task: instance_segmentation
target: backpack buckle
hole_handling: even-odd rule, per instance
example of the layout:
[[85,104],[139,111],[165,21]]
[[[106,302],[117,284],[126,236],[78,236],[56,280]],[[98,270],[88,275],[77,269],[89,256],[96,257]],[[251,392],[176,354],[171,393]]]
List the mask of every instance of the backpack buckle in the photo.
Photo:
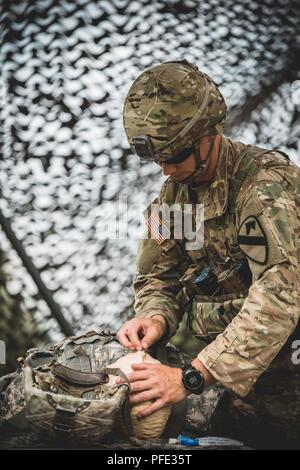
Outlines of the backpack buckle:
[[61,435],[68,436],[70,436],[71,433],[73,428],[73,421],[76,413],[76,409],[67,409],[57,404],[53,428],[55,432]]

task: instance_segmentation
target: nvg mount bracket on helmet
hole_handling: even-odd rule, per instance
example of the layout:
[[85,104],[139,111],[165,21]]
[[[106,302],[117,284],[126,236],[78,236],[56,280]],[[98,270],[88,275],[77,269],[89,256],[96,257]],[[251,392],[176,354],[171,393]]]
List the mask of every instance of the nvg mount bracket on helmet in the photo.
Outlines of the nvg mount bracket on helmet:
[[182,162],[188,158],[192,153],[194,151],[193,147],[185,149],[176,156],[172,155],[162,154],[155,153],[153,145],[149,136],[145,135],[140,135],[133,137],[132,142],[135,152],[140,158],[143,161],[154,161],[157,163],[166,162],[170,164],[177,164]]

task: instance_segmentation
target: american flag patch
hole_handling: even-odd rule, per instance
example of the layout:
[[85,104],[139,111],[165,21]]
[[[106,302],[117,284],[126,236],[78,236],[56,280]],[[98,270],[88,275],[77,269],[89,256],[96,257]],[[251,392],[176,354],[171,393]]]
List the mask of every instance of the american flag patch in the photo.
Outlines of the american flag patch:
[[165,240],[170,238],[170,231],[166,224],[163,223],[163,219],[161,214],[159,212],[155,211],[151,211],[150,215],[147,220],[147,224],[150,236],[150,238],[152,238],[156,240],[158,244],[162,244]]

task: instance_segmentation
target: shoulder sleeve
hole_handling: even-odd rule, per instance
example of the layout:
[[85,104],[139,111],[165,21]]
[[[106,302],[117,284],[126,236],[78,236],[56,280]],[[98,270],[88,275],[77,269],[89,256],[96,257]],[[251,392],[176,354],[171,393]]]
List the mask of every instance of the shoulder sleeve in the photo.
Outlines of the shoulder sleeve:
[[215,378],[241,396],[247,395],[259,376],[266,370],[295,328],[299,319],[299,266],[300,252],[299,238],[300,232],[299,193],[291,188],[287,189],[282,178],[273,178],[270,173],[266,175],[260,173],[255,183],[248,189],[247,194],[242,194],[237,205],[237,225],[240,247],[248,258],[253,277],[253,282],[241,310],[220,336],[199,354],[199,358],[210,371]]
[[297,204],[299,203],[299,196],[296,192],[286,188],[283,180],[279,181],[275,180],[269,173],[270,179],[260,179],[265,176],[265,170],[262,170],[257,179],[256,184],[254,184],[248,189],[246,194],[241,194],[237,202],[237,222],[238,242],[241,249],[247,257],[255,280],[267,269],[283,261],[288,261],[293,265],[297,264],[297,246],[296,231],[299,217]]

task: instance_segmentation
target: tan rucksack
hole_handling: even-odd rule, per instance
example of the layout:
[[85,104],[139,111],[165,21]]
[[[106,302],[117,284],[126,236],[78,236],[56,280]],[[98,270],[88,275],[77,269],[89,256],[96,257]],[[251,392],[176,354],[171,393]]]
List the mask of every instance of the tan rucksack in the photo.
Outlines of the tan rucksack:
[[[131,433],[128,399],[129,395],[129,384],[125,383],[112,386],[108,384],[109,375],[121,375],[127,380],[120,370],[109,368],[109,364],[120,358],[128,352],[115,341],[113,335],[104,332],[98,333],[92,332],[76,337],[69,337],[54,345],[48,351],[35,349],[29,350],[25,358],[22,362],[22,368],[14,375],[0,379],[5,387],[0,416],[0,421],[7,421],[22,428],[27,426],[32,430],[41,432],[48,439],[67,439],[85,444],[97,442],[112,435],[121,438],[129,437]],[[5,384],[9,378],[13,379],[9,384]]]

